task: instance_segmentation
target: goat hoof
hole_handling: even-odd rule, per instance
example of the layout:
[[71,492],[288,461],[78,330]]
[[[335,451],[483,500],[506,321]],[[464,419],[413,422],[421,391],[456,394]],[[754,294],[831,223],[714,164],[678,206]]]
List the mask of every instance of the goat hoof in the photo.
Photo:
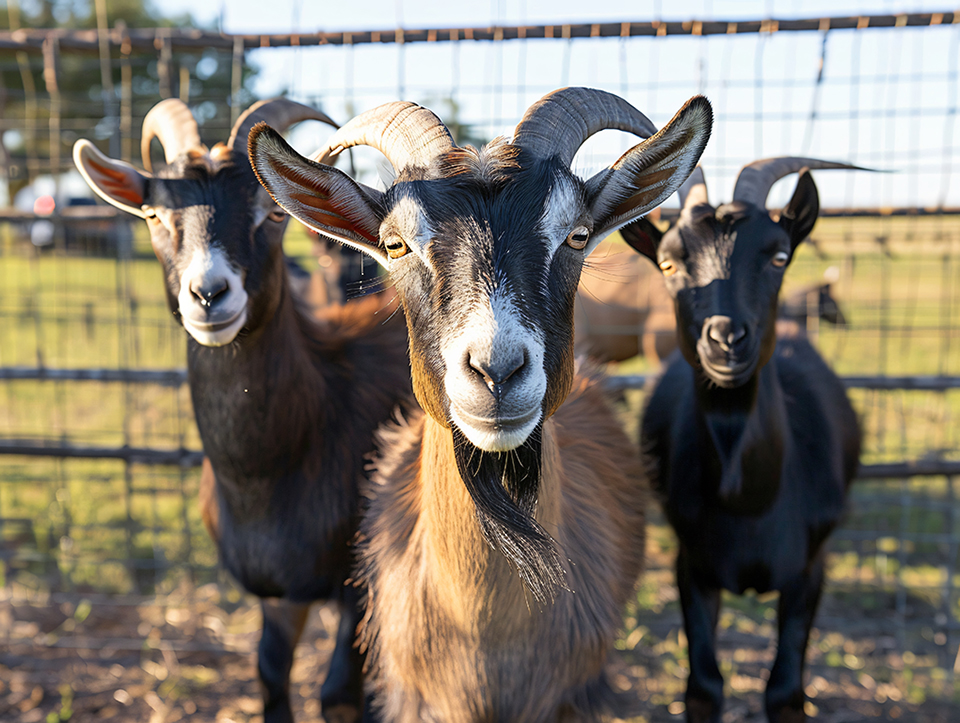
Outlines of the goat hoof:
[[326,723],[357,723],[360,719],[360,711],[356,706],[348,704],[338,704],[322,711],[323,721]]
[[769,714],[768,717],[771,723],[802,723],[808,719],[803,708],[784,707],[778,712]]
[[716,705],[710,700],[698,698],[688,697],[686,701],[686,706],[687,718],[688,723],[718,723],[720,720],[720,707]]

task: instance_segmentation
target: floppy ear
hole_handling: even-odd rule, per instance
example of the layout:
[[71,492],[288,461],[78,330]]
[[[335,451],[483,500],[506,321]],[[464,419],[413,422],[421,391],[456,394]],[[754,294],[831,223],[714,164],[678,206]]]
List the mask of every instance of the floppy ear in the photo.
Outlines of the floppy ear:
[[73,157],[75,164],[83,177],[97,195],[115,207],[142,218],[147,218],[141,207],[144,202],[146,181],[150,176],[138,171],[131,165],[125,162],[112,159],[104,155],[89,140],[81,139],[74,144]]
[[629,150],[610,168],[602,171],[587,181],[587,191],[594,223],[594,232],[587,249],[588,254],[609,233],[640,217],[660,204],[676,191],[695,168],[710,136],[712,125],[712,111],[709,101],[701,95],[689,100],[659,132]]
[[809,169],[805,168],[800,171],[797,186],[791,200],[781,213],[778,223],[791,238],[791,249],[794,250],[811,232],[816,222],[819,211],[819,203],[818,192]]
[[625,242],[640,254],[645,256],[657,265],[657,250],[664,234],[650,221],[645,217],[620,229],[620,233]]
[[248,155],[257,178],[279,205],[309,228],[368,254],[386,267],[389,259],[379,240],[379,229],[382,218],[382,193],[361,185],[339,170],[310,160],[300,155],[272,128],[264,123],[259,123],[249,132]]

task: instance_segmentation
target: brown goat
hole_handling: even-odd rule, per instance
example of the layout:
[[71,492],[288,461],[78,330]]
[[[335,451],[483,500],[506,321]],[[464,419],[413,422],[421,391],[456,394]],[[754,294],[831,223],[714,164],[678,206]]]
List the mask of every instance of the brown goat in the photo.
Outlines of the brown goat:
[[676,348],[675,321],[672,299],[667,292],[658,269],[646,259],[633,253],[619,252],[621,246],[605,240],[585,265],[577,295],[575,311],[575,350],[578,355],[583,354],[602,362],[621,361],[640,355],[655,363],[663,360]]
[[599,378],[574,370],[572,309],[583,260],[603,237],[663,201],[691,171],[709,136],[711,113],[705,98],[692,99],[664,129],[585,183],[569,170],[575,152],[587,137],[607,127],[649,136],[656,129],[626,101],[603,92],[569,87],[545,97],[528,111],[511,142],[495,141],[480,150],[456,147],[443,123],[427,110],[410,103],[391,103],[355,118],[328,142],[333,154],[358,143],[380,148],[398,170],[397,180],[384,194],[360,185],[335,169],[303,159],[266,126],[253,129],[249,155],[260,180],[280,204],[310,226],[362,249],[387,265],[407,316],[414,387],[423,411],[384,434],[361,533],[361,576],[369,595],[361,637],[370,655],[373,691],[386,721],[542,721],[597,720],[624,702],[611,686],[605,668],[624,604],[633,590],[643,560],[645,491],[636,456],[599,388]]

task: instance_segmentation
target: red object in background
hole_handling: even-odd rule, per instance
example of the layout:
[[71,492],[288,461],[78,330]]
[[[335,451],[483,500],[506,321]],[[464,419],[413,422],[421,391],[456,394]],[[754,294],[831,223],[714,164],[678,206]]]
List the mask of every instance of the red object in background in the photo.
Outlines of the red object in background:
[[54,212],[56,204],[54,198],[49,195],[43,195],[38,197],[34,203],[33,209],[35,214],[45,216],[50,215]]

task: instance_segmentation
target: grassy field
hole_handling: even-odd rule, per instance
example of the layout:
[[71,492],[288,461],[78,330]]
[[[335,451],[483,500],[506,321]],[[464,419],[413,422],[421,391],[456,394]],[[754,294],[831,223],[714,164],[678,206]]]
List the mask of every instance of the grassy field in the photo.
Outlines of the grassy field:
[[[0,587],[24,595],[75,593],[163,594],[217,580],[215,555],[194,503],[199,474],[194,468],[129,465],[117,460],[43,459],[0,455]],[[933,478],[858,482],[847,522],[831,542],[830,581],[820,620],[815,664],[850,673],[859,693],[871,690],[874,702],[896,690],[905,702],[919,697],[951,698],[951,670],[960,637],[960,575],[958,571],[960,479]],[[956,219],[822,219],[814,234],[817,245],[802,248],[787,275],[786,292],[820,281],[826,271],[837,278],[834,290],[850,323],[843,327],[821,326],[814,335],[824,355],[840,374],[960,375],[960,220]],[[133,259],[124,261],[32,252],[9,234],[0,240],[0,367],[25,366],[161,369],[184,366],[185,336],[168,311],[159,268],[138,225]],[[41,439],[81,445],[200,449],[187,389],[148,384],[0,381],[0,439]],[[930,458],[960,459],[960,392],[852,391],[850,395],[864,422],[864,463]],[[680,697],[685,651],[671,569],[676,540],[655,514],[650,529],[649,566],[619,645],[631,666],[658,673],[649,696],[665,705]],[[721,626],[727,635],[771,636],[774,607],[771,599],[728,599]],[[753,695],[761,661],[772,654],[766,649],[746,659],[732,645],[723,655],[733,694]],[[288,234],[287,251],[311,267],[309,238],[297,227]],[[624,424],[635,433],[643,392],[629,391],[622,409]],[[870,639],[892,639],[900,669],[865,649]],[[652,371],[643,359],[620,365],[623,374]],[[839,674],[820,676],[840,690]]]

